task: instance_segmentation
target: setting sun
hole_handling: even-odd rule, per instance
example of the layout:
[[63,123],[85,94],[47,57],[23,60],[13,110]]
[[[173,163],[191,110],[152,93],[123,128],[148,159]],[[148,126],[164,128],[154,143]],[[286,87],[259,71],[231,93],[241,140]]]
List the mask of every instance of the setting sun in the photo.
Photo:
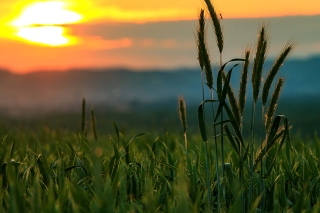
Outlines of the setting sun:
[[52,46],[59,46],[74,44],[76,39],[69,35],[67,28],[62,25],[78,22],[82,17],[81,15],[75,12],[65,9],[65,2],[37,2],[25,8],[21,14],[17,19],[12,22],[12,25],[17,28],[16,36],[29,42]]

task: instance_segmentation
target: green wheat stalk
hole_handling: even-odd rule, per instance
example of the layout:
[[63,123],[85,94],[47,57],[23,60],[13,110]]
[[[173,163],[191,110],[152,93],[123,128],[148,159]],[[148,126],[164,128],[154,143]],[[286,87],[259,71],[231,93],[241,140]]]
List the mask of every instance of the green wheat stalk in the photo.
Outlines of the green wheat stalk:
[[[213,25],[214,31],[215,31],[216,41],[219,50],[220,56],[220,67],[222,67],[222,54],[224,43],[222,28],[219,17],[218,16],[213,5],[210,0],[204,0],[207,6]],[[221,144],[221,149],[222,177],[222,181],[224,178],[224,143],[223,134],[224,128],[223,130],[223,125],[221,125],[221,140],[220,138]],[[218,211],[220,211],[220,195],[221,187],[219,179],[220,179],[218,172],[219,172],[217,167],[217,177],[218,193]],[[218,143],[217,142],[216,137],[216,126],[214,125],[214,136],[215,143]],[[225,190],[223,186],[222,190],[224,201],[225,199]],[[221,122],[223,122],[223,111],[220,118]],[[217,144],[216,145],[216,155],[218,155],[218,148]],[[213,91],[211,91],[211,97],[213,101]],[[218,167],[218,159],[216,159],[217,163]],[[212,105],[212,109],[214,109],[213,107],[213,102]],[[214,114],[214,110],[213,111],[213,116]]]
[[86,121],[85,122],[86,118],[86,101],[83,97],[82,104],[82,109],[81,124],[81,132],[84,136],[85,134],[85,127],[86,129],[85,125]]
[[[276,59],[271,69],[268,73],[265,81],[263,86],[261,98],[262,104],[262,122],[265,124],[266,134],[268,134],[271,124],[272,117],[274,116],[275,109],[274,109],[276,106],[274,101],[278,101],[273,99],[270,104],[274,105],[272,106],[270,105],[267,111],[267,112],[266,116],[264,111],[266,103],[268,99],[270,89],[272,85],[274,79],[289,54],[292,50],[294,46],[294,45],[290,39],[285,45],[282,50],[281,52]],[[261,160],[261,183],[262,181],[261,191],[265,190],[264,187],[264,180],[262,180],[266,167],[265,164],[267,162]],[[281,83],[283,84],[283,79],[279,79],[277,86],[282,86]],[[265,200],[263,196],[262,203],[262,208],[264,209],[265,204],[264,200]],[[266,154],[266,149],[263,149],[264,155]],[[262,143],[260,148],[262,151],[262,148],[263,144]],[[280,94],[280,90],[277,92],[279,92],[278,97]],[[277,88],[280,89],[282,88]],[[274,110],[273,112],[271,111]]]
[[[238,102],[240,118],[240,129],[242,135],[243,127],[243,123],[242,125],[243,120],[244,112],[246,101],[246,97],[248,78],[248,73],[250,62],[250,50],[248,47],[245,51],[245,58],[244,56],[245,61],[243,65],[240,81],[238,96]],[[243,168],[242,161],[240,161],[239,170],[239,175],[241,190],[244,186],[244,172]],[[245,194],[243,191],[241,194],[242,210],[242,212],[245,212]],[[243,155],[243,148],[240,144],[239,148],[239,152],[241,159]]]
[[188,149],[187,134],[187,126],[186,109],[186,104],[184,98],[185,97],[180,97],[178,98],[178,102],[179,116],[180,120],[183,130],[184,134],[185,146],[186,153]]
[[98,139],[96,125],[96,121],[94,109],[92,107],[91,112],[91,123],[94,136],[95,141],[99,140]]
[[[252,79],[251,79],[253,91],[253,99],[251,115],[251,130],[250,151],[249,162],[251,175],[253,174],[254,156],[254,149],[255,139],[254,132],[255,120],[256,104],[258,99],[262,77],[262,71],[264,63],[266,57],[266,53],[268,42],[266,28],[263,24],[262,26],[259,35],[257,44],[256,55],[254,61],[252,73]],[[250,182],[249,186],[248,203],[252,203],[253,193],[253,177],[251,176]],[[262,142],[261,145],[262,147]]]
[[[199,26],[197,32],[197,40],[198,58],[199,62],[202,72],[201,71],[202,81],[202,95],[203,103],[204,103],[204,76],[203,73],[205,74],[207,83],[206,83],[209,88],[212,89],[213,83],[213,79],[211,65],[209,57],[206,46],[205,29],[205,25],[204,10],[200,10],[199,21]],[[210,174],[209,167],[208,140],[206,135],[205,116],[205,111],[204,104],[198,108],[198,112],[199,126],[203,141],[205,143],[206,173],[206,177],[208,196],[208,204],[212,203],[211,202],[211,191]],[[210,213],[211,211],[211,204],[210,206]]]

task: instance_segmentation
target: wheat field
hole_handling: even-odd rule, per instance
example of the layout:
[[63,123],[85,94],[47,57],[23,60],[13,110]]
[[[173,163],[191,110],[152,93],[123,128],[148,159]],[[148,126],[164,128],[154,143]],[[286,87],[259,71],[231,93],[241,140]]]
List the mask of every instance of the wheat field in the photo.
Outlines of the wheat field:
[[[267,57],[267,51],[271,42],[267,26],[262,24],[259,28],[257,41],[253,47],[244,49],[243,57],[224,60],[223,55],[224,40],[223,29],[223,22],[210,0],[205,0],[206,9],[200,9],[196,31],[196,48],[199,64],[199,86],[202,90],[202,100],[195,112],[190,112],[183,96],[178,96],[176,117],[181,121],[181,131],[172,130],[165,133],[140,131],[133,126],[131,131],[124,131],[113,121],[113,132],[97,131],[97,126],[100,118],[92,108],[88,114],[86,99],[82,101],[82,112],[79,116],[80,124],[78,130],[56,130],[46,127],[34,130],[21,131],[4,127],[0,128],[0,158],[1,212],[168,212],[302,212],[319,212],[320,186],[319,179],[320,139],[316,136],[307,142],[290,133],[291,127],[287,116],[275,114],[285,79],[277,74],[296,45],[291,39],[283,47],[270,70],[265,70],[264,64]],[[208,42],[216,42],[220,62],[217,69],[212,65]],[[189,131],[188,113],[197,113],[198,132]],[[238,88],[233,88],[230,83],[234,72],[241,72]],[[207,32],[212,26],[216,40],[207,38]],[[252,91],[251,106],[247,106],[248,91]],[[244,112],[250,108],[249,114]]]

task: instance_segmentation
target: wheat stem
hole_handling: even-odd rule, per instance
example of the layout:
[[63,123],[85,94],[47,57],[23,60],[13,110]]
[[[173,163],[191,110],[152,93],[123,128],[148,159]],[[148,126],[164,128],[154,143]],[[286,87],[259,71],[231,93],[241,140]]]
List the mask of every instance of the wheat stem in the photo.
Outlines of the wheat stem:
[[83,98],[82,103],[82,110],[81,125],[81,132],[84,136],[85,134],[85,121],[86,117],[85,119],[86,115],[86,103],[85,98]]
[[[221,122],[220,126],[221,130],[220,129],[221,133],[220,139],[221,145],[221,157],[222,171],[222,175],[223,184],[222,189],[223,203],[225,203],[226,199],[225,187],[224,172],[224,167],[225,163],[224,156],[224,131],[223,124],[222,124],[224,120],[223,115],[223,110],[222,108],[220,120]],[[222,52],[220,52],[220,70],[223,65],[222,64]],[[223,70],[222,69],[223,74],[225,74]]]
[[95,115],[93,107],[91,110],[91,120],[92,128],[94,136],[95,141],[99,140],[98,139],[96,127],[96,122]]
[[[216,170],[217,186],[218,190],[217,203],[217,211],[218,213],[220,212],[221,192],[221,186],[220,181],[219,168],[218,151],[218,147],[217,134],[215,122],[213,126],[214,142],[215,146],[216,164]],[[210,91],[211,97],[211,99],[213,102],[214,98],[213,93],[213,89],[211,89]],[[212,103],[212,107],[213,119],[214,121],[214,107],[213,103]]]
[[249,209],[251,202],[252,204],[253,194],[253,172],[254,172],[253,168],[254,164],[253,165],[254,155],[254,145],[255,143],[254,134],[255,116],[256,104],[253,100],[252,104],[251,117],[251,133],[250,148],[249,162],[250,174],[251,172],[250,177],[249,189],[248,198],[248,209]]

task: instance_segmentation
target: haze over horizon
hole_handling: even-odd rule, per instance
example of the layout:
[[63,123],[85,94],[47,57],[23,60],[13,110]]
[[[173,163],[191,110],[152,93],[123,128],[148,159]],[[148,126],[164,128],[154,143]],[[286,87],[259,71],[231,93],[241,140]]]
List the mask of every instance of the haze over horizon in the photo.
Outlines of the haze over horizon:
[[[134,72],[125,69],[93,70],[88,71],[78,70],[67,72],[35,72],[22,75],[5,72],[0,72],[0,111],[1,121],[21,125],[28,125],[29,121],[48,125],[52,125],[56,123],[56,127],[67,126],[70,122],[74,124],[81,115],[81,102],[84,97],[89,107],[93,108],[99,117],[99,121],[105,117],[109,121],[113,120],[128,126],[128,120],[122,115],[135,116],[137,121],[143,124],[142,120],[148,123],[150,119],[159,118],[157,124],[169,119],[178,121],[177,110],[177,95],[183,95],[186,101],[188,112],[188,119],[193,119],[193,125],[197,127],[196,110],[202,99],[201,90],[201,75],[198,67],[194,69],[180,69],[167,72],[156,70],[149,72]],[[320,92],[319,81],[320,76],[319,67],[320,56],[311,59],[299,60],[288,60],[281,69],[277,76],[286,78],[281,95],[277,114],[283,114],[287,116],[296,131],[303,130],[304,134],[314,134],[315,130],[320,131],[318,122],[320,118],[319,99]],[[238,66],[234,69],[231,79],[231,84],[237,94],[238,85],[242,66]],[[252,93],[252,87],[248,84],[247,107],[251,107]],[[267,72],[271,68],[273,61],[267,60],[264,67]],[[70,115],[75,116],[71,120]],[[216,68],[213,74],[216,75]]]
[[[196,49],[195,32],[199,9],[205,7],[204,2],[200,0],[176,1],[146,2],[142,0],[130,2],[119,0],[115,1],[61,0],[38,1],[30,0],[16,0],[1,3],[0,10],[2,14],[0,18],[0,68],[9,70],[16,73],[25,73],[37,71],[56,70],[67,70],[79,68],[123,67],[141,70],[155,68],[169,69],[181,67],[193,67],[198,66]],[[246,0],[240,4],[238,1],[215,1],[218,11],[223,17],[223,25],[225,44],[222,60],[226,61],[232,58],[243,56],[243,50],[248,46],[254,48],[257,33],[260,26],[263,22],[269,26],[270,42],[269,57],[275,57],[289,39],[293,39],[297,44],[291,58],[305,58],[320,54],[320,31],[318,25],[320,21],[320,12],[315,8],[320,4],[316,1],[301,2],[283,1],[277,3]],[[218,54],[211,28],[211,23],[208,18],[208,40],[212,61],[218,61]]]

